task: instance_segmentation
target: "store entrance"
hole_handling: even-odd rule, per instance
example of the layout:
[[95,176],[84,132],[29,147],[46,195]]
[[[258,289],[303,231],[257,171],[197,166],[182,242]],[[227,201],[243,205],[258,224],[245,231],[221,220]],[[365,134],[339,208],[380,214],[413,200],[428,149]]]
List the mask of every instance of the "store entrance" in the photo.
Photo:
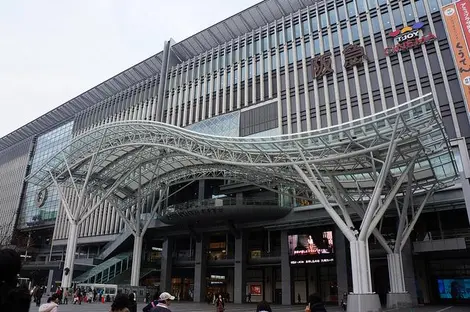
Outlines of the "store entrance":
[[187,269],[179,268],[175,270],[174,269],[171,284],[171,293],[175,296],[177,301],[193,301],[194,289],[194,269]]
[[233,268],[218,268],[216,269],[210,269],[208,270],[206,279],[207,283],[206,287],[207,301],[210,302],[214,302],[214,299],[221,294],[225,301],[229,302],[232,300],[233,296],[232,292],[233,290],[231,275],[233,275]]

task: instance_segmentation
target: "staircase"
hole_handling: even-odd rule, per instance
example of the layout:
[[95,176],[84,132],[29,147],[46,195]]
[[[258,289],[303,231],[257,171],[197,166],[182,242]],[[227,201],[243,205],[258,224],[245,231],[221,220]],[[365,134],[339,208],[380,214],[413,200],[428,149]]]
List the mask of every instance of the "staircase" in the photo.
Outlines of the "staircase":
[[130,271],[129,268],[131,267],[132,257],[132,252],[125,252],[117,255],[107,260],[96,266],[90,270],[72,280],[77,283],[100,283],[102,284],[107,283],[119,275],[126,271]]
[[[118,275],[117,275],[112,279],[110,279],[107,283],[111,284],[124,285],[128,285],[130,284],[131,276],[131,270],[129,269]],[[157,269],[153,268],[141,268],[140,277],[140,279],[144,278],[144,277],[153,272],[159,271]]]
[[96,258],[103,260],[104,260],[108,257],[120,246],[132,236],[132,232],[130,230],[126,229],[114,240],[111,241],[106,244],[103,249],[99,256]]

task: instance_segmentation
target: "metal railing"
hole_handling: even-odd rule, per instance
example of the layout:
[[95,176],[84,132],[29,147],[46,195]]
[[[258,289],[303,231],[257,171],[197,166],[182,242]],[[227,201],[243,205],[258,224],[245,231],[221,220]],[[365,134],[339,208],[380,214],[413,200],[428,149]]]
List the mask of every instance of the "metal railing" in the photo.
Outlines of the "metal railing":
[[[466,242],[467,246],[470,246],[470,229],[465,228],[461,229],[457,229],[438,231],[429,231],[425,233],[431,235],[425,235],[426,238],[429,238],[429,240],[451,239],[454,238],[464,238]],[[425,241],[425,239],[421,239],[419,240],[415,240],[418,241]]]
[[173,211],[190,209],[205,208],[219,207],[228,206],[234,206],[238,205],[243,206],[277,206],[281,208],[287,208],[287,206],[281,206],[279,199],[262,199],[248,198],[238,199],[230,197],[225,198],[211,199],[198,200],[194,200],[169,206],[165,209],[169,212]]

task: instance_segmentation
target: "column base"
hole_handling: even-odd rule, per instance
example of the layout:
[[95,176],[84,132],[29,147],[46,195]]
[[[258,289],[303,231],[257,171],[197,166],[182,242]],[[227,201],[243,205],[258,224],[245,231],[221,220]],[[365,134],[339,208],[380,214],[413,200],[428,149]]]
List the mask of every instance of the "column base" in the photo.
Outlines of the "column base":
[[387,308],[405,308],[410,307],[413,305],[412,301],[411,294],[407,293],[388,293],[387,296]]
[[378,294],[373,293],[371,294],[358,294],[352,293],[348,295],[347,302],[347,312],[381,312],[382,308]]

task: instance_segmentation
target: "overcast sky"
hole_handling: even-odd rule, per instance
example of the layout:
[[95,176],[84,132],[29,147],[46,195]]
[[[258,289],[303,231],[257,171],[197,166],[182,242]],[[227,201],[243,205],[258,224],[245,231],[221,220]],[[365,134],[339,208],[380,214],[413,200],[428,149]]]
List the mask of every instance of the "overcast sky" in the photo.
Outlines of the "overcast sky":
[[0,138],[16,129],[120,72],[162,50],[163,42],[171,37],[177,42],[226,18],[260,1],[261,0],[199,0],[195,1],[183,0],[82,0],[78,1],[68,0],[16,0],[12,1],[0,1]]

